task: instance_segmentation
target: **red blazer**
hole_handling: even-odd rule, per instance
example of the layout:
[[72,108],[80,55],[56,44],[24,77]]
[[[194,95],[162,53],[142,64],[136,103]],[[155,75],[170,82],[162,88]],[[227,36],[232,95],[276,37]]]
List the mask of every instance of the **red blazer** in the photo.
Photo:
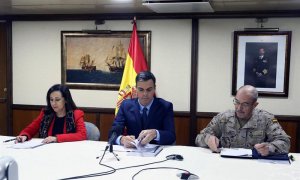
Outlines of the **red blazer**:
[[[74,133],[66,133],[66,123],[64,124],[64,128],[63,133],[65,134],[60,134],[56,135],[57,138],[57,142],[65,142],[76,141],[85,140],[87,139],[87,135],[83,117],[84,117],[84,112],[80,110],[74,110],[74,116],[76,132]],[[34,136],[39,132],[40,124],[43,118],[44,114],[44,110],[41,110],[40,114],[39,115],[36,119],[34,119],[32,123],[28,125],[25,129],[21,131],[20,135],[26,135],[28,138],[28,140],[32,138]],[[52,136],[52,131],[54,123],[54,120],[53,120],[50,125],[48,131],[48,136]]]

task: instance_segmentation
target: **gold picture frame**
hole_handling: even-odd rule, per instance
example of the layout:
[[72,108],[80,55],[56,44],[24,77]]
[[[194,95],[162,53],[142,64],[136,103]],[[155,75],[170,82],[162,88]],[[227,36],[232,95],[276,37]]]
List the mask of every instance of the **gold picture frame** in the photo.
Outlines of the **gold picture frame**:
[[[132,31],[96,31],[92,32],[76,31],[61,31],[61,44],[62,50],[61,54],[62,64],[62,83],[73,89],[89,89],[112,90],[118,90],[121,82],[122,77]],[[149,68],[150,68],[150,58],[151,36],[151,31],[138,31],[138,35],[143,52]]]

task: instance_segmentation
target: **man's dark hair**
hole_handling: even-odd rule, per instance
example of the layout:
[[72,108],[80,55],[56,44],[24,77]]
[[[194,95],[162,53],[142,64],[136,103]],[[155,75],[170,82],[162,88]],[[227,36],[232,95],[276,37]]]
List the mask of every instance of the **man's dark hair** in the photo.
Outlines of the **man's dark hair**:
[[138,81],[139,82],[144,81],[148,81],[148,80],[152,79],[155,86],[156,80],[156,79],[154,75],[149,71],[141,71],[136,77],[136,85]]

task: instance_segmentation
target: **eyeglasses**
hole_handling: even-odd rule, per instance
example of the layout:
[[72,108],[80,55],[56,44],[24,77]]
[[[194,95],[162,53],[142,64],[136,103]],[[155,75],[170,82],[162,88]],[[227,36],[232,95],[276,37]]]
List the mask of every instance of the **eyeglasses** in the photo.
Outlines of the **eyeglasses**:
[[233,104],[237,106],[239,106],[239,105],[243,108],[248,108],[252,106],[253,104],[247,102],[241,103],[239,101],[239,99],[238,101],[235,97],[233,100]]

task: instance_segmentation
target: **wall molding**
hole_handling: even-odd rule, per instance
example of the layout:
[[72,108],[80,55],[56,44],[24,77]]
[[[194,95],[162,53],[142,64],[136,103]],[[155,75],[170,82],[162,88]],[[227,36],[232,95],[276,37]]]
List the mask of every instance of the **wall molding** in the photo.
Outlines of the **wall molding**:
[[[115,109],[113,108],[99,108],[81,107],[77,107],[87,113],[97,113],[110,114],[114,113]],[[40,110],[46,106],[42,105],[35,105],[17,104],[13,104],[12,107],[12,109],[21,110]],[[287,121],[299,121],[300,123],[300,116],[292,115],[275,115],[277,119]],[[200,117],[208,118],[212,118],[218,114],[220,112],[197,112],[196,116],[199,118]],[[191,113],[187,111],[174,111],[174,115],[177,117],[187,117],[191,116]]]

